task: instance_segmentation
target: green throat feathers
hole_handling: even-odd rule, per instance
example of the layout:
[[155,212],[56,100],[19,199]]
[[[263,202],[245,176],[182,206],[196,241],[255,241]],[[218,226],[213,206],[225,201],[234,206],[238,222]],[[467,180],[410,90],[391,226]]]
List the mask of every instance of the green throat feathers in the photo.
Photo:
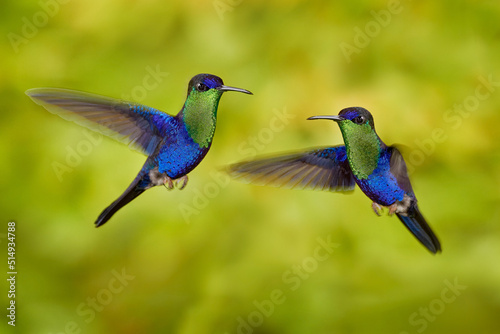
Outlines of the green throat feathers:
[[357,178],[362,179],[366,179],[377,167],[381,144],[379,137],[369,123],[358,125],[348,120],[338,122],[343,136],[346,148],[348,160],[352,171]]
[[217,111],[219,101],[223,93],[215,89],[209,92],[204,92],[203,94],[193,89],[186,101],[183,112],[183,117],[188,133],[196,144],[197,143],[201,148],[205,148],[209,147],[215,132],[216,127]]

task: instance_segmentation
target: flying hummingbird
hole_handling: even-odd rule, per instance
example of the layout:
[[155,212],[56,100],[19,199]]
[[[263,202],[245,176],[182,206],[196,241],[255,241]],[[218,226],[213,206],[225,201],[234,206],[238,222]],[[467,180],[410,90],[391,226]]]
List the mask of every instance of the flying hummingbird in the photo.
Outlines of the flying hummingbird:
[[237,163],[230,166],[228,171],[233,177],[256,184],[290,188],[313,189],[331,191],[352,191],[356,183],[373,202],[372,207],[378,216],[382,207],[389,207],[389,215],[395,214],[415,237],[432,253],[441,252],[441,246],[439,241],[420,212],[408,175],[406,165],[400,152],[395,146],[387,146],[378,136],[375,130],[373,117],[366,109],[359,107],[352,107],[341,110],[338,116],[312,116],[308,120],[325,119],[336,121],[342,133],[345,145],[314,149],[304,152]]
[[52,88],[38,88],[27,90],[26,94],[36,103],[53,113],[91,129],[102,133],[129,145],[148,156],[145,163],[136,177],[124,193],[103,211],[95,222],[96,227],[103,225],[122,207],[151,187],[163,185],[172,190],[175,184],[180,190],[186,186],[189,173],[200,163],[210,149],[215,131],[218,104],[223,92],[232,91],[253,94],[247,90],[223,85],[222,79],[214,75],[206,74],[198,74],[189,81],[186,101],[178,114],[173,116],[161,111],[144,105],[78,91]]

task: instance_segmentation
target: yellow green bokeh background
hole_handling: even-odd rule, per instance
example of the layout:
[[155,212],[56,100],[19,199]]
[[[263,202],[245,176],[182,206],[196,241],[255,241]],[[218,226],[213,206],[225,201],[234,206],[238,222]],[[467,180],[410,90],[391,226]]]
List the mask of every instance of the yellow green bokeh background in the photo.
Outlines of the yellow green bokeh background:
[[[16,327],[12,328],[2,316],[0,331],[22,333],[354,333],[498,333],[500,329],[500,97],[500,5],[495,1],[325,1],[122,1],[7,1],[0,12],[0,158],[2,199],[0,203],[0,262],[7,273],[7,221],[15,221],[17,258]],[[130,97],[175,115],[182,106],[190,77],[205,72],[221,76],[226,84],[252,90],[254,97],[230,92],[222,97],[215,141],[205,160],[189,175],[190,181],[183,191],[167,191],[163,186],[148,191],[117,213],[103,228],[94,229],[93,220],[130,184],[146,158],[107,137],[92,144],[81,127],[51,114],[33,103],[23,92],[32,87],[64,87],[115,97]],[[224,165],[259,155],[342,143],[339,128],[330,122],[305,121],[311,115],[332,114],[347,106],[363,106],[373,113],[378,134],[385,142],[402,144],[412,170],[411,177],[422,211],[442,242],[443,253],[433,256],[417,242],[395,217],[375,217],[368,199],[358,190],[349,195],[259,187],[231,181],[218,172]],[[335,249],[320,261],[314,258],[320,238],[335,243]],[[3,314],[8,304],[6,280],[0,284]],[[80,150],[80,160],[68,166],[69,151]],[[53,164],[67,165],[70,170],[57,177]],[[153,68],[163,73],[156,82],[146,78]],[[280,303],[264,302],[281,290]],[[119,283],[114,277],[123,271],[129,279]],[[449,285],[460,285],[455,293]]]

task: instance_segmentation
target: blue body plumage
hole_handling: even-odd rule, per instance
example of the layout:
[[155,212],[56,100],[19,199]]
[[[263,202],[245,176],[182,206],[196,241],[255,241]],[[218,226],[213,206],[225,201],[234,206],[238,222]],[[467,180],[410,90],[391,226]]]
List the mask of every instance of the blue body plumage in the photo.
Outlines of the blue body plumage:
[[[391,153],[389,149],[383,148],[378,159],[378,164],[376,169],[369,175],[367,179],[360,179],[356,178],[356,182],[362,191],[373,201],[384,206],[389,206],[398,201],[402,201],[406,192],[398,185],[396,177],[391,173],[390,166]],[[414,196],[413,192],[409,193],[406,195]]]

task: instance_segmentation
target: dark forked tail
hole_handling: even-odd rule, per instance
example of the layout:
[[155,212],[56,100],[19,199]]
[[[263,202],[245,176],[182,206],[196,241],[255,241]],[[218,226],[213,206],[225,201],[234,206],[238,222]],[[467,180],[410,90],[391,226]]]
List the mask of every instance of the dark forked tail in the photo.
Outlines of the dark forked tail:
[[121,208],[127,204],[146,190],[147,189],[139,185],[142,180],[142,176],[139,174],[129,186],[121,196],[110,205],[100,214],[95,223],[96,227],[102,226],[104,224]]
[[398,217],[408,229],[427,249],[433,253],[441,252],[441,246],[439,240],[430,227],[427,223],[425,219],[420,212],[417,205],[415,204],[408,209],[408,216],[397,214]]

